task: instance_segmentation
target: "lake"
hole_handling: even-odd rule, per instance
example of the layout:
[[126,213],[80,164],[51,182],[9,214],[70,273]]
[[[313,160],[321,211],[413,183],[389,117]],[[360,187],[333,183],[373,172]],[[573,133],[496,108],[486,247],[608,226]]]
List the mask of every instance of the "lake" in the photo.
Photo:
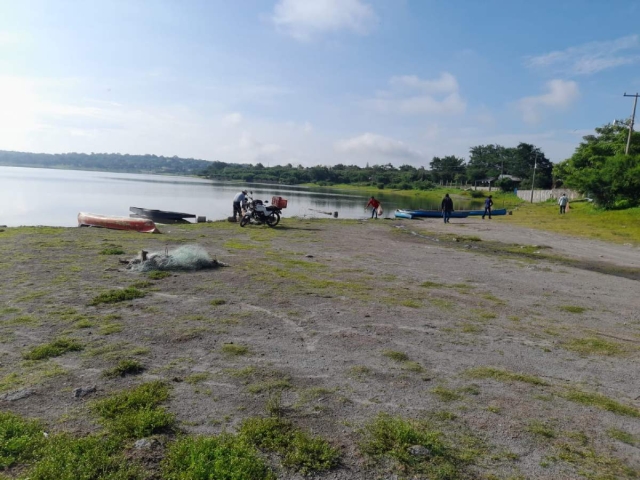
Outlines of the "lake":
[[[269,200],[275,195],[288,199],[288,206],[283,212],[283,218],[295,216],[304,217],[330,217],[320,212],[338,212],[339,218],[367,218],[364,208],[369,196],[361,192],[279,185],[251,184],[208,180],[188,177],[12,167],[0,167],[0,225],[15,226],[26,225],[77,226],[77,213],[84,212],[123,216],[129,216],[129,207],[133,206],[147,208],[191,213],[212,220],[225,219],[232,214],[232,200],[235,194],[243,188],[252,190],[256,199]],[[425,204],[410,198],[387,192],[381,192],[375,196],[381,200],[386,216],[392,216],[395,208],[436,208],[436,204]],[[463,205],[456,205],[458,209],[479,207],[481,202],[469,202]]]

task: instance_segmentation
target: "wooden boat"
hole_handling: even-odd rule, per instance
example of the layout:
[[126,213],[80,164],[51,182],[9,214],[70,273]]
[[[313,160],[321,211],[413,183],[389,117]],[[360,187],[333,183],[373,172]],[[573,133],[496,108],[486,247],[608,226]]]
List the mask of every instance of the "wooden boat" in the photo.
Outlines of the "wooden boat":
[[158,221],[165,220],[181,220],[187,218],[194,218],[197,216],[194,214],[176,212],[148,209],[137,207],[130,207],[130,211],[137,216],[147,218]]
[[[506,215],[507,213],[507,209],[505,208],[503,209],[492,209],[491,215],[493,216]],[[474,210],[468,211],[468,215],[471,216],[482,216],[484,213],[484,209],[482,210]]]
[[94,214],[82,212],[78,214],[78,226],[89,226],[120,230],[136,231],[144,233],[160,233],[153,221],[149,219],[123,217]]
[[[396,210],[396,218],[409,218],[405,216],[398,217],[398,212],[402,215],[411,215],[411,218],[421,217],[428,218],[442,218],[443,215],[441,211],[437,210]],[[469,215],[469,211],[455,211],[450,213],[450,218],[465,218]]]

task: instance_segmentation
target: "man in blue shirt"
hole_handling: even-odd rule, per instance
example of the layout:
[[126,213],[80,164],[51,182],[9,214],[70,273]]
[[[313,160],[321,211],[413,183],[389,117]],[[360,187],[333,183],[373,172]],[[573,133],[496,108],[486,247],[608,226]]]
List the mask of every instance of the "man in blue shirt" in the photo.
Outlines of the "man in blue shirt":
[[484,212],[482,216],[483,220],[488,213],[489,219],[491,219],[491,208],[493,204],[492,196],[490,194],[489,196],[486,200],[485,198],[484,208]]
[[234,221],[237,221],[236,215],[239,215],[241,219],[242,217],[242,209],[241,207],[242,203],[246,198],[247,191],[243,189],[243,191],[235,195],[234,199],[233,200],[233,215]]

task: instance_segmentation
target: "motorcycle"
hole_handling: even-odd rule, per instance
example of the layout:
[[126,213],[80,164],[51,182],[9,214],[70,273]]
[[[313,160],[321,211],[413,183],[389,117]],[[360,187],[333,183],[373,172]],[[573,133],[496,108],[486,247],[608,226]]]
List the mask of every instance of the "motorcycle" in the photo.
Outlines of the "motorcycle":
[[242,206],[246,213],[243,216],[240,222],[240,226],[243,227],[252,222],[252,220],[259,224],[265,223],[270,227],[275,227],[280,221],[281,209],[273,205],[267,206],[268,201],[255,200],[250,195]]

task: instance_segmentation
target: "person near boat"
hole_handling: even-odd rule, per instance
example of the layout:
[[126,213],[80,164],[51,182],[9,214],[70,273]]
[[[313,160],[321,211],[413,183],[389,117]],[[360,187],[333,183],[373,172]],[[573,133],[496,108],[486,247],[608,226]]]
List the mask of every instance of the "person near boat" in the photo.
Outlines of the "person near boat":
[[568,198],[564,192],[560,198],[559,197],[558,203],[560,207],[560,214],[565,214],[566,212],[566,208],[568,204]]
[[233,202],[233,215],[234,221],[237,221],[237,214],[241,219],[243,215],[242,210],[242,203],[246,198],[247,192],[248,191],[244,190],[235,195]]
[[481,219],[485,219],[485,216],[488,214],[489,219],[491,219],[491,211],[493,204],[492,196],[490,194],[489,196],[486,200],[485,198],[484,208],[484,212]]
[[379,201],[372,196],[371,197],[365,208],[372,207],[371,219],[372,218],[378,218],[378,211],[381,205]]
[[450,220],[451,212],[453,212],[453,202],[448,193],[447,193],[443,199],[441,205],[442,214],[443,214],[444,223],[450,223],[449,218]]

